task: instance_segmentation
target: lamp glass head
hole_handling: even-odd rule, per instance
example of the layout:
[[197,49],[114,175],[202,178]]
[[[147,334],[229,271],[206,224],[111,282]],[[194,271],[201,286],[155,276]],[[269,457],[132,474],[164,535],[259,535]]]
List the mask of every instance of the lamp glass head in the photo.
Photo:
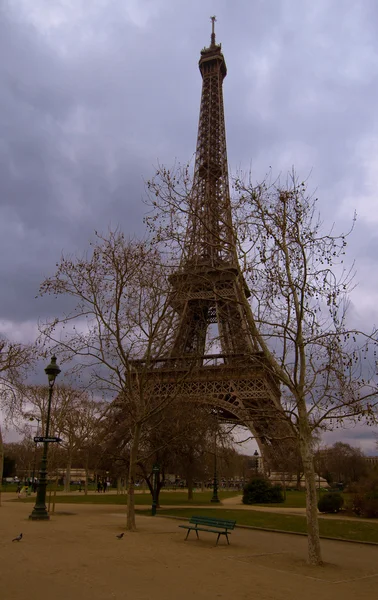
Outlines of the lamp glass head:
[[49,383],[50,383],[54,382],[56,378],[59,374],[62,371],[56,363],[56,359],[57,360],[55,356],[53,356],[52,355],[50,364],[45,368],[45,372],[48,377]]

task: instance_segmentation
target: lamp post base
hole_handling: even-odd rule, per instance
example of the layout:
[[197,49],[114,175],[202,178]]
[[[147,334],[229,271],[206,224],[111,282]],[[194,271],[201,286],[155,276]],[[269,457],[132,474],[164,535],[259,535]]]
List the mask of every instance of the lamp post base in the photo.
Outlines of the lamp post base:
[[50,517],[47,511],[46,507],[36,508],[35,506],[32,512],[29,516],[30,521],[31,520],[50,520]]

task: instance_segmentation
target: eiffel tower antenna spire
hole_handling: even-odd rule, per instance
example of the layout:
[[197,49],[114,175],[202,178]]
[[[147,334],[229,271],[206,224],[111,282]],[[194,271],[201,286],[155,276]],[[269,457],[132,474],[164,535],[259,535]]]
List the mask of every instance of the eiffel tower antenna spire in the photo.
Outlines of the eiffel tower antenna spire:
[[211,16],[210,19],[212,21],[212,25],[211,42],[211,46],[215,46],[215,28],[216,16],[214,15],[215,16]]

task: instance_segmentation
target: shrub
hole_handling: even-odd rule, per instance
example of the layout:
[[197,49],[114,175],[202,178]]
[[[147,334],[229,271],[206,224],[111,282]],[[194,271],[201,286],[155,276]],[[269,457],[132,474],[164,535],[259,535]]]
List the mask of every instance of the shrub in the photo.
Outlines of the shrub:
[[340,493],[336,492],[326,493],[319,499],[318,504],[318,511],[325,513],[335,513],[339,512],[342,507],[344,503],[344,500]]
[[378,518],[378,478],[376,474],[371,474],[371,475],[350,487],[350,491],[352,495],[351,506],[352,511],[359,516],[370,518]]
[[272,485],[268,479],[262,476],[257,476],[245,485],[243,493],[243,504],[272,503],[279,503],[283,502],[282,488],[278,485]]

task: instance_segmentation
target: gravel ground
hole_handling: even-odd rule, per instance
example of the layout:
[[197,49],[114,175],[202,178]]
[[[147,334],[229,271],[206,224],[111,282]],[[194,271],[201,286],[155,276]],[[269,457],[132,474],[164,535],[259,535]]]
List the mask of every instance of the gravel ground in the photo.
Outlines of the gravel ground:
[[[283,600],[300,595],[309,600],[366,600],[372,600],[377,597],[378,581],[378,547],[323,540],[322,544],[325,566],[317,568],[306,565],[306,539],[300,536],[236,529],[230,537],[231,545],[227,545],[223,539],[215,547],[216,535],[203,533],[198,542],[193,534],[184,542],[185,531],[178,528],[179,521],[159,517],[137,516],[138,533],[126,533],[120,541],[115,536],[124,530],[125,516],[116,506],[76,505],[63,504],[57,507],[58,512],[47,522],[34,522],[27,520],[33,505],[4,501],[0,510],[0,600],[40,600],[45,597],[57,600],[132,600],[211,600],[220,598],[236,600]],[[20,543],[10,541],[22,531],[23,539]]]

